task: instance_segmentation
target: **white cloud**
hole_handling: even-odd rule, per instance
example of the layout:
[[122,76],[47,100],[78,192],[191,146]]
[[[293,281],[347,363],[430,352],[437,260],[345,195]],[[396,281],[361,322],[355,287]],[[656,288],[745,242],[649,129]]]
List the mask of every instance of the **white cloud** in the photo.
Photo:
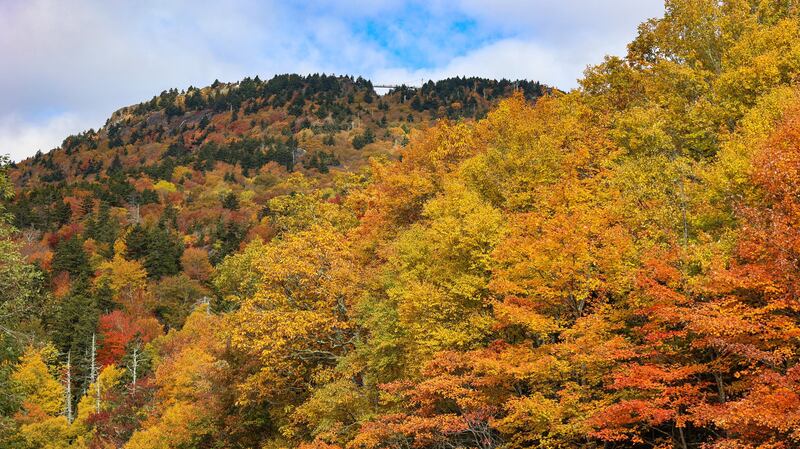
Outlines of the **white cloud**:
[[16,162],[32,155],[38,150],[45,152],[60,144],[66,136],[75,133],[75,130],[87,129],[95,125],[93,120],[87,121],[71,113],[66,113],[46,120],[42,123],[31,123],[13,115],[0,116],[0,154],[7,154]]
[[[11,152],[15,159],[57,146],[66,135],[99,126],[116,108],[146,100],[166,88],[207,85],[215,79],[231,81],[258,74],[264,79],[276,73],[306,73],[319,72],[362,75],[379,82],[417,82],[420,77],[435,79],[458,75],[535,79],[564,88],[573,87],[586,64],[599,62],[604,54],[622,52],[639,22],[660,12],[660,0],[459,0],[372,0],[311,0],[302,4],[277,0],[233,0],[225,2],[206,0],[143,0],[132,2],[109,0],[0,0],[0,58],[4,66],[0,73],[0,152]],[[389,44],[378,42],[363,26],[367,21],[380,27],[391,38]],[[471,22],[472,29],[459,33],[446,27],[455,19]],[[417,61],[404,61],[404,51]]]
[[610,36],[619,36],[628,37],[634,35],[638,24],[649,18],[659,16],[663,13],[664,0],[494,0],[490,1],[478,0],[459,0],[459,9],[480,21],[511,32],[521,32],[542,37],[546,39],[558,38],[563,41],[580,40],[587,38],[597,38],[604,39]]
[[477,76],[491,78],[526,79],[539,80],[547,84],[559,86],[574,85],[575,72],[568,59],[567,55],[559,54],[541,46],[534,42],[528,42],[511,39],[507,39],[484,46],[463,56],[454,58],[442,67],[410,71],[403,68],[396,68],[376,71],[375,78],[377,82],[402,82],[412,85],[419,85],[421,80],[436,79],[458,76]]
[[546,84],[564,89],[577,88],[577,81],[587,66],[601,63],[606,55],[624,55],[628,43],[636,36],[638,24],[649,18],[659,16],[663,11],[663,0],[461,0],[457,2],[434,0],[432,7],[444,14],[460,13],[475,20],[482,30],[506,36],[460,55],[453,56],[436,67],[412,70],[402,67],[379,69],[374,72],[376,81],[383,83],[396,83],[419,84],[420,79],[438,79],[450,76],[481,76],[497,78],[538,80]]

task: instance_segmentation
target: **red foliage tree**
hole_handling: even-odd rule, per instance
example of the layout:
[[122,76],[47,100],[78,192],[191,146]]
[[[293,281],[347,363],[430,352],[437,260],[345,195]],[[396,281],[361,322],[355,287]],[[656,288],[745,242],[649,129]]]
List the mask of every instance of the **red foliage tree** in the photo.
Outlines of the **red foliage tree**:
[[162,334],[162,326],[155,318],[151,317],[136,318],[119,310],[100,316],[99,327],[101,338],[101,343],[98,353],[99,363],[104,366],[117,363],[123,357],[130,342],[138,336],[144,344]]

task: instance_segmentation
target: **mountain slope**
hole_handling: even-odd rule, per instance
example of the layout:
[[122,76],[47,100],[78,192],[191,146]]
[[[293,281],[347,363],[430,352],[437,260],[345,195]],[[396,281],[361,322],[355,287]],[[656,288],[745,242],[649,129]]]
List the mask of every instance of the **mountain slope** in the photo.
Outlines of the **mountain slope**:
[[[269,199],[296,189],[284,184],[290,173],[301,174],[325,189],[323,196],[336,198],[335,178],[345,172],[357,173],[372,157],[395,159],[414,133],[441,118],[457,120],[481,118],[496,102],[518,90],[531,101],[552,90],[533,82],[460,78],[429,82],[417,89],[403,86],[377,97],[370,82],[361,78],[319,75],[278,75],[268,81],[248,78],[233,84],[216,82],[208,87],[166,91],[147,102],[117,110],[102,128],[67,137],[61,147],[13,165],[9,175],[19,190],[9,210],[15,215],[15,225],[26,232],[28,244],[24,252],[49,271],[53,249],[65,235],[90,234],[106,254],[112,254],[112,243],[132,224],[153,225],[169,214],[183,240],[210,250],[212,261],[218,261],[254,235],[270,236],[269,221],[263,221]],[[92,220],[111,218],[115,230],[102,237],[94,234]]]
[[[530,101],[521,91],[492,105],[491,93],[457,79],[440,93],[374,98],[364,81],[349,80],[328,99],[299,100],[299,91],[242,117],[256,97],[236,102],[233,88],[219,85],[202,94],[165,93],[169,99],[123,110],[99,133],[16,167],[18,234],[0,219],[0,243],[0,392],[0,436],[0,447],[121,448],[524,449],[790,449],[800,444],[800,301],[800,11],[792,2],[670,0],[663,17],[644,23],[625,57],[611,57],[586,71],[579,89]],[[71,161],[94,156],[103,164],[85,177]],[[481,116],[485,92],[490,111],[481,120],[431,120],[449,115]],[[277,101],[275,92],[254,102]],[[202,114],[214,115],[201,130]],[[0,191],[10,190],[0,175]]]

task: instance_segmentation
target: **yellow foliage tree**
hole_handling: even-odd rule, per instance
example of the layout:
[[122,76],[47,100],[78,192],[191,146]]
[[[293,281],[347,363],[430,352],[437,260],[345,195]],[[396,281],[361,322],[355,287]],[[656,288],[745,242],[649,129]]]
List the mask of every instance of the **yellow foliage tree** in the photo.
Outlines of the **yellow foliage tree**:
[[268,245],[256,244],[260,249],[260,254],[251,254],[252,260],[243,265],[235,264],[226,265],[219,272],[226,278],[235,277],[225,271],[242,267],[253,266],[258,274],[259,281],[252,296],[237,299],[240,308],[230,315],[227,322],[232,348],[258,361],[258,368],[247,377],[240,387],[240,403],[267,400],[273,405],[272,410],[278,419],[288,411],[279,404],[291,405],[302,401],[314,381],[315,373],[322,369],[330,368],[356,344],[354,325],[351,320],[352,308],[359,293],[360,276],[343,236],[330,226],[315,226],[307,230],[287,235]]
[[[131,449],[174,449],[190,447],[218,431],[214,424],[221,411],[219,404],[220,397],[214,394],[220,390],[227,366],[219,357],[225,347],[218,333],[222,320],[201,307],[189,315],[181,331],[174,330],[152,343],[155,353],[156,364],[155,382],[159,388],[156,400],[157,406],[142,428],[134,433],[124,448]],[[112,370],[110,377],[117,372]]]
[[63,386],[55,377],[53,363],[57,354],[55,348],[48,346],[41,348],[27,347],[11,377],[13,391],[22,399],[22,407],[14,419],[20,424],[19,432],[30,449],[60,449],[84,447],[82,439],[76,439],[64,412],[65,391]]
[[[116,251],[112,260],[102,263],[98,269],[99,274],[96,278],[95,282],[99,284],[107,282],[115,294],[115,298],[118,302],[126,307],[131,312],[146,306],[142,301],[145,292],[147,279],[147,272],[140,262],[135,260],[128,260],[123,257],[124,251]],[[120,243],[114,245],[117,247]]]

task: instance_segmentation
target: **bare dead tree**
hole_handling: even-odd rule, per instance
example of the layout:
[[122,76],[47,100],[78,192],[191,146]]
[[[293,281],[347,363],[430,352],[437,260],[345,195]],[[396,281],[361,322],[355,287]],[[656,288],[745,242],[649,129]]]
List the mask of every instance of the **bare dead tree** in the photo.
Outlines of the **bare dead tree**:
[[69,423],[73,423],[72,396],[72,390],[71,386],[72,382],[71,369],[71,351],[69,351],[67,355],[66,373],[65,388],[65,414],[67,418]]

